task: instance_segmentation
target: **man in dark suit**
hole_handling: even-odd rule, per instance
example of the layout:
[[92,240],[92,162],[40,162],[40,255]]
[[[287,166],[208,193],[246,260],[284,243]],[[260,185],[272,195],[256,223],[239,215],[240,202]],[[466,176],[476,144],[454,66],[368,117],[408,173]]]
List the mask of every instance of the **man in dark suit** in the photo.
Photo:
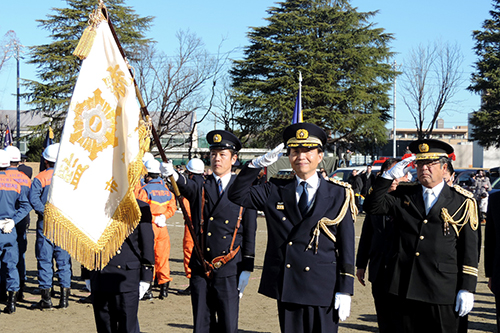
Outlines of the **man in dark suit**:
[[19,163],[18,168],[18,170],[24,173],[28,178],[32,179],[33,171],[33,169],[29,166],[25,164],[27,157],[26,155],[22,154],[21,155],[21,159],[22,163]]
[[268,182],[260,185],[250,186],[258,175],[261,168],[268,166],[277,161],[284,146],[280,145],[266,155],[256,158],[242,169],[228,195],[236,204],[264,211],[267,220],[268,240],[259,292],[277,300],[280,325],[281,331],[286,333],[303,332],[337,332],[339,319],[344,320],[349,316],[354,277],[354,229],[353,220],[356,215],[353,192],[348,184],[332,180],[325,180],[316,170],[323,157],[323,147],[326,142],[326,133],[316,125],[307,123],[297,123],[286,128],[283,135],[288,150],[289,160],[296,175],[286,179],[272,179]]
[[154,236],[152,228],[152,215],[148,204],[137,199],[141,213],[141,220],[133,233],[129,235],[115,255],[101,271],[90,271],[91,285],[91,295],[97,332],[114,333],[120,332],[127,333],[140,333],[137,316],[140,294],[140,289],[142,294],[146,292],[153,278],[153,271],[155,259],[154,254]]
[[500,192],[496,192],[489,195],[488,206],[486,221],[484,247],[484,260],[485,274],[488,278],[488,286],[495,296],[497,325],[497,330],[500,331],[500,249]]
[[372,166],[368,164],[366,171],[362,172],[360,176],[363,182],[363,187],[361,191],[361,195],[366,196],[367,195],[375,180],[376,176],[374,172],[372,172]]
[[[394,316],[394,309],[391,304],[392,298],[387,290],[387,282],[390,276],[386,266],[394,253],[392,246],[393,242],[393,219],[391,216],[367,214],[363,223],[356,259],[356,275],[360,283],[365,286],[365,279],[366,269],[368,265],[368,279],[371,283],[377,318],[380,333],[401,333],[401,325],[398,316]],[[381,172],[387,171],[395,165],[401,159],[389,158],[382,165]],[[401,178],[394,180],[389,190],[390,192],[395,190],[400,182],[408,182],[406,175]]]
[[210,146],[210,160],[213,173],[206,178],[205,182],[196,181],[174,171],[172,163],[162,163],[162,174],[168,176],[173,175],[181,193],[189,200],[192,220],[198,243],[203,251],[203,258],[212,271],[208,278],[200,259],[194,250],[190,261],[191,273],[190,284],[195,333],[202,332],[219,332],[236,333],[238,329],[239,300],[249,280],[250,273],[254,267],[256,220],[256,210],[246,209],[229,201],[228,191],[235,183],[236,175],[231,175],[231,168],[237,160],[237,153],[241,148],[241,143],[232,133],[221,130],[215,130],[207,133],[207,140]]
[[[389,293],[399,296],[393,305],[402,311],[403,332],[457,332],[458,317],[466,315],[472,309],[478,270],[478,225],[477,206],[472,194],[456,186],[451,188],[443,182],[443,176],[447,167],[448,155],[453,152],[453,147],[441,141],[428,139],[411,142],[409,148],[415,155],[398,163],[376,180],[372,192],[365,201],[365,209],[369,214],[389,215],[394,218],[396,246],[396,254],[388,265],[392,276],[389,282]],[[399,186],[394,192],[386,193],[393,181],[406,173],[405,168],[416,158],[418,182],[411,186]]]

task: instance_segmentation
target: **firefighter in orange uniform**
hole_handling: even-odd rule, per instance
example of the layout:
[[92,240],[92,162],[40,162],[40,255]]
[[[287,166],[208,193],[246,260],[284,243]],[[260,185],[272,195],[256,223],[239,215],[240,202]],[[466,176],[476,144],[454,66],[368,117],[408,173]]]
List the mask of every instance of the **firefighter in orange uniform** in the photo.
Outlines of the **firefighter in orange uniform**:
[[[155,276],[160,287],[160,293],[159,298],[164,300],[168,295],[169,282],[173,280],[170,275],[169,257],[170,255],[170,237],[166,225],[166,220],[174,215],[177,209],[176,201],[173,193],[168,190],[160,176],[160,163],[154,159],[150,159],[145,162],[145,166],[149,174],[144,179],[145,183],[139,194],[139,199],[148,203],[150,206],[153,217],[153,229],[155,237],[154,247],[155,257]],[[152,299],[151,291],[148,291],[142,299]]]

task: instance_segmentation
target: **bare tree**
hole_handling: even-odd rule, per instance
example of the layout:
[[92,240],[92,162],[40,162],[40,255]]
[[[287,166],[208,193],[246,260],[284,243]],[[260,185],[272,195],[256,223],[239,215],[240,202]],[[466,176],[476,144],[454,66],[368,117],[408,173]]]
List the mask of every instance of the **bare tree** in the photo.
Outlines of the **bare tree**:
[[[190,32],[178,31],[177,38],[179,45],[175,55],[169,56],[158,50],[153,43],[140,49],[140,59],[134,63],[136,70],[136,78],[147,107],[150,112],[153,123],[162,141],[163,148],[184,145],[187,141],[191,147],[196,125],[203,121],[212,108],[214,88],[229,54],[222,54],[211,55],[205,49],[202,40]],[[212,84],[212,97],[206,106],[207,95],[206,86]],[[178,139],[181,134],[185,134],[183,142],[173,141],[174,137]],[[196,120],[195,112],[204,110],[201,118]]]
[[9,30],[3,37],[0,41],[0,72],[5,64],[11,57],[17,56],[16,55],[17,48],[21,46],[20,42],[13,30]]
[[403,101],[408,108],[415,122],[419,139],[431,137],[437,119],[439,115],[457,92],[460,85],[463,81],[461,71],[461,66],[464,58],[457,43],[453,45],[446,43],[437,42],[426,47],[421,45],[410,51],[410,55],[404,65]]

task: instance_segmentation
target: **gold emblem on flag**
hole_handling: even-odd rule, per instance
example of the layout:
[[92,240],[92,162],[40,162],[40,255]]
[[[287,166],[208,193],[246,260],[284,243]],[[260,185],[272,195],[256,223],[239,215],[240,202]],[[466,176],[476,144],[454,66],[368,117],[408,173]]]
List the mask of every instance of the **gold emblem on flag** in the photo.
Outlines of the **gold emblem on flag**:
[[74,144],[78,143],[83,148],[89,152],[89,158],[94,161],[97,157],[97,154],[109,146],[118,147],[118,139],[115,134],[116,128],[116,114],[121,114],[121,106],[115,110],[102,98],[100,89],[96,89],[93,96],[76,105],[74,110],[75,114],[75,121],[73,125],[74,131],[70,136],[69,141]]
[[423,143],[419,145],[419,150],[421,153],[425,153],[429,151],[429,145],[425,143]]
[[220,143],[222,140],[222,136],[219,134],[215,134],[213,138],[214,143]]
[[300,140],[305,139],[307,139],[309,136],[309,134],[307,130],[305,129],[298,129],[296,133],[296,138]]

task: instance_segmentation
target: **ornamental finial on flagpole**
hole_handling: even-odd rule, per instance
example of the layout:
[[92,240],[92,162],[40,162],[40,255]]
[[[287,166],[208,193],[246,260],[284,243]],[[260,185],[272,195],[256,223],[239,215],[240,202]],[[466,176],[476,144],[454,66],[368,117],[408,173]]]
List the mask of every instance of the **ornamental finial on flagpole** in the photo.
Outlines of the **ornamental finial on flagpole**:
[[85,29],[73,54],[73,55],[78,57],[82,60],[86,58],[90,52],[96,35],[96,30],[100,23],[101,22],[106,19],[103,13],[103,9],[106,10],[103,0],[99,0],[99,5],[89,16],[88,26]]

